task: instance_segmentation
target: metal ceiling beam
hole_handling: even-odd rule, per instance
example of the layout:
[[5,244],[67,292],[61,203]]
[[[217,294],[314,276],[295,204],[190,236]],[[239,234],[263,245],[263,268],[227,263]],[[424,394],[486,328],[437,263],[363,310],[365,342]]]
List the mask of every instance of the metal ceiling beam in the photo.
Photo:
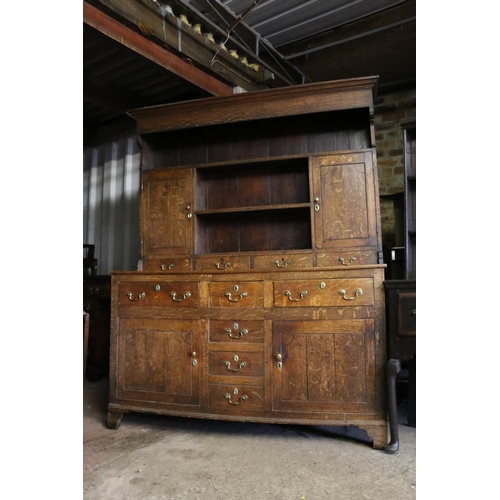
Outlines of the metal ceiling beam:
[[211,94],[215,96],[222,96],[231,95],[233,91],[231,86],[227,85],[163,48],[115,20],[98,9],[84,1],[83,4],[83,19],[85,23],[148,59],[163,67],[172,73]]
[[288,62],[288,60],[302,56],[308,55],[315,52],[329,48],[358,39],[396,27],[401,25],[415,20],[417,16],[413,16],[408,18],[371,30],[330,43],[321,45],[310,49],[289,55],[284,57]]
[[[286,61],[283,55],[244,22],[244,20],[240,20],[228,9],[223,5],[215,1],[203,0],[173,0],[177,5],[181,5],[189,11],[193,12],[207,23],[217,30],[221,37],[225,38],[229,36],[228,40],[237,47],[248,52],[250,56],[271,73],[285,84],[290,85],[305,83],[308,79],[300,70],[290,63]],[[261,50],[268,53],[275,64],[271,64],[265,61],[261,58]],[[216,23],[200,10],[201,7],[205,12],[220,20],[220,24]]]

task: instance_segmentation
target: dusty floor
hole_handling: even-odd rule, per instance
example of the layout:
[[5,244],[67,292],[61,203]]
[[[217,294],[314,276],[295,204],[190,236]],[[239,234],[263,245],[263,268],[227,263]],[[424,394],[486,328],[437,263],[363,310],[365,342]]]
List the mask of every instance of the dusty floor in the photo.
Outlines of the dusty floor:
[[118,430],[106,429],[108,378],[96,382],[84,381],[83,458],[83,500],[325,500],[404,500],[416,498],[416,429],[403,424],[404,414],[399,425],[400,449],[392,455],[373,449],[365,433],[355,428],[333,427],[309,427],[240,423],[167,417],[142,414],[125,414]]

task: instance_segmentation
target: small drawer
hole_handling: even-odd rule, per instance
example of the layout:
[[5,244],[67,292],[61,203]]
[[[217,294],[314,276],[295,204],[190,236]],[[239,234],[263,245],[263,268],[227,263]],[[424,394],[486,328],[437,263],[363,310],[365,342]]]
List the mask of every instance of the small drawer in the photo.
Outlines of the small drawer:
[[275,270],[278,269],[291,269],[312,267],[312,254],[286,254],[259,256],[255,256],[253,260],[253,269],[259,269]]
[[342,267],[346,267],[358,265],[378,264],[377,251],[355,252],[348,251],[340,253],[336,252],[318,253],[316,257],[316,263],[317,267],[334,267],[338,266]]
[[211,384],[209,387],[209,407],[222,411],[225,410],[236,413],[241,412],[264,410],[264,389],[262,386],[224,385],[219,385]]
[[84,281],[83,290],[83,298],[88,299],[111,300],[111,287],[110,283],[92,284],[86,284]]
[[264,371],[263,352],[244,352],[228,351],[224,352],[212,351],[208,353],[208,371],[209,375],[237,376],[246,377],[263,377]]
[[174,258],[166,257],[161,259],[146,259],[143,264],[143,270],[147,272],[167,272],[186,271],[191,270],[192,266],[190,258]]
[[274,301],[275,307],[297,307],[320,306],[362,306],[374,304],[374,284],[372,278],[357,278],[355,279],[336,279],[314,280],[278,281],[274,282]]
[[198,282],[185,282],[151,283],[120,283],[118,293],[118,300],[119,306],[150,306],[173,307],[199,307],[199,286]]
[[248,308],[263,307],[264,303],[263,282],[231,282],[211,282],[209,285],[210,303],[210,307],[244,307]]
[[398,292],[398,336],[416,336],[416,292]]
[[209,327],[209,342],[218,343],[223,342],[246,343],[255,343],[262,344],[264,340],[264,326],[263,321],[255,320],[239,320],[235,321],[227,320],[211,320]]
[[196,258],[196,270],[201,270],[214,272],[215,271],[224,271],[245,270],[249,269],[249,257],[238,255],[218,255],[214,254],[214,255]]

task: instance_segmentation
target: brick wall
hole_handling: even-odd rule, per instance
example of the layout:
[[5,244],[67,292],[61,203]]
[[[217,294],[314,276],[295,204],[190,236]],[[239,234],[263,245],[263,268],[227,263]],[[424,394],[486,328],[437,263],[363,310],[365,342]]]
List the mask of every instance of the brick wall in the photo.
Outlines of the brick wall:
[[[403,166],[403,131],[401,127],[401,122],[416,118],[416,88],[384,93],[379,92],[375,105],[375,114],[374,118],[377,154],[379,183],[379,191],[381,196],[400,192],[404,189]],[[381,207],[382,231],[384,244],[393,245],[395,231],[394,224],[394,214],[392,202],[382,198],[380,203]]]

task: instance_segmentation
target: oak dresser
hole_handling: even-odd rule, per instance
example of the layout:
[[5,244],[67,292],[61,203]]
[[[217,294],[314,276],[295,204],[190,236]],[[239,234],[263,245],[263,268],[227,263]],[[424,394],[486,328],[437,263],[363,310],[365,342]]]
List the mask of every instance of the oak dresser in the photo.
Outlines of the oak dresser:
[[366,77],[210,98],[133,110],[141,148],[140,271],[112,273],[112,304],[108,427],[118,428],[124,413],[129,411],[239,421],[339,426],[353,425],[365,430],[378,450],[386,445],[384,282],[373,114],[373,99],[377,77]]

